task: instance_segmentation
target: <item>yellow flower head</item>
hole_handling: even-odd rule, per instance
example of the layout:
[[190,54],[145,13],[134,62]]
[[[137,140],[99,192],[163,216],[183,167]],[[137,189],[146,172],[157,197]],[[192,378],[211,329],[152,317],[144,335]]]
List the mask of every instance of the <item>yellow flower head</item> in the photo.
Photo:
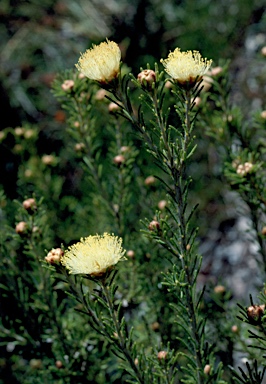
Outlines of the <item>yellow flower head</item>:
[[124,258],[125,250],[121,247],[122,239],[116,236],[105,233],[102,236],[98,235],[81,238],[79,242],[69,247],[61,259],[61,263],[73,274],[87,274],[97,276],[104,274],[108,268],[114,265],[119,261]]
[[209,69],[213,60],[207,60],[206,58],[202,58],[201,54],[197,51],[193,51],[181,52],[179,48],[177,48],[172,52],[170,52],[168,58],[164,60],[162,58],[161,61],[165,67],[165,71],[175,80],[181,85],[189,85],[194,86],[197,82],[201,80],[203,76]]
[[77,64],[76,65],[77,69],[87,77],[90,79],[97,81],[101,83],[108,83],[115,78],[116,78],[119,72],[120,68],[121,52],[118,45],[115,42],[106,40],[108,42],[103,42],[99,45],[87,50],[84,54],[81,55]]

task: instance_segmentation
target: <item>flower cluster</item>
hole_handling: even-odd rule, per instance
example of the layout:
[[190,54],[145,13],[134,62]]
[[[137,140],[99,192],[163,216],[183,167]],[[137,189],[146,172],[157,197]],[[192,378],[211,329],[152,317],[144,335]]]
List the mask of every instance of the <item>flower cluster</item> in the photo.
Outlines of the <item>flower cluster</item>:
[[236,173],[239,175],[244,176],[248,173],[250,172],[253,167],[253,164],[249,162],[245,162],[244,164],[240,164],[237,166]]
[[53,248],[47,255],[45,258],[46,262],[50,264],[54,264],[59,263],[64,253],[64,251],[60,248]]
[[171,51],[167,59],[161,61],[165,68],[165,71],[178,83],[183,86],[193,87],[195,84],[201,80],[204,74],[206,74],[210,67],[213,60],[207,60],[206,58],[202,58],[201,54],[197,51],[193,51],[181,52],[179,48],[177,48],[172,52]]
[[120,68],[121,52],[118,45],[115,42],[106,40],[108,42],[103,42],[99,45],[87,50],[84,54],[81,55],[77,64],[76,65],[77,69],[83,74],[90,79],[97,81],[103,84],[107,84],[111,81],[116,78],[119,72]]
[[124,258],[125,250],[121,247],[122,239],[116,236],[105,233],[102,236],[98,235],[81,238],[79,242],[69,247],[62,258],[61,263],[73,274],[88,274],[94,276],[101,276],[111,267]]

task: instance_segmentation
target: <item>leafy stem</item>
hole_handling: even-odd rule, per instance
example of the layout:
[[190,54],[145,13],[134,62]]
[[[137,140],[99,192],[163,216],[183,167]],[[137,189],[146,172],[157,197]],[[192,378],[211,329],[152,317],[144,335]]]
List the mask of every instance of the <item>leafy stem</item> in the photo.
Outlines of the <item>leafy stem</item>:
[[112,320],[118,342],[118,346],[128,362],[131,368],[135,374],[137,379],[139,383],[144,383],[143,375],[142,375],[134,361],[134,360],[128,348],[127,343],[128,340],[125,336],[122,329],[123,325],[123,319],[120,323],[118,316],[118,312],[115,308],[114,304],[110,290],[110,285],[107,284],[105,279],[100,281],[100,285],[106,299],[107,303],[108,310]]

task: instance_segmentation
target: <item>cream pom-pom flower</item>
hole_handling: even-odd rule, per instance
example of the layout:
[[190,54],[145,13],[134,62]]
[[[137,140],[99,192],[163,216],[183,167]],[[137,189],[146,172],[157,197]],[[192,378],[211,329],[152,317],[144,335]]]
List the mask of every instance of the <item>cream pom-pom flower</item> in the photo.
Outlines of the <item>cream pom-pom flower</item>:
[[94,45],[93,48],[89,49],[84,53],[80,57],[78,62],[76,65],[77,69],[83,74],[90,79],[97,81],[103,84],[107,84],[115,78],[116,78],[120,70],[121,51],[120,51],[119,47],[115,42],[107,40],[98,45]]
[[125,259],[124,255],[126,251],[122,248],[122,238],[105,233],[102,236],[98,235],[90,236],[85,238],[81,238],[79,242],[69,247],[61,259],[61,263],[73,274],[88,274],[94,276],[100,276],[104,274],[108,268],[114,266],[119,261]]
[[177,82],[181,85],[194,86],[197,82],[201,80],[203,76],[209,69],[212,63],[212,60],[207,60],[206,58],[202,58],[201,54],[197,51],[193,51],[181,52],[180,48],[176,48],[173,52],[170,52],[166,60],[160,59],[165,68],[165,71]]

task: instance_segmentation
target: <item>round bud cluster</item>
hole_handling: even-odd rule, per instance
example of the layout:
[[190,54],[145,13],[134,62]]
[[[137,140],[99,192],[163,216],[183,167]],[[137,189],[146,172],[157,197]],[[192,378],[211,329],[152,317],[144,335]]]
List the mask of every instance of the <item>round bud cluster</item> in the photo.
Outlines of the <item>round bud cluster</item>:
[[134,259],[135,255],[135,252],[132,250],[128,250],[126,254],[129,258]]
[[62,83],[61,88],[65,91],[71,90],[74,86],[74,81],[72,80],[65,80],[63,84]]
[[223,69],[222,67],[218,66],[213,68],[210,70],[210,75],[212,76],[216,76],[222,73]]
[[120,152],[123,153],[125,153],[129,151],[130,151],[130,147],[128,146],[123,146],[120,148]]
[[151,231],[159,231],[160,229],[160,225],[158,221],[156,220],[152,220],[149,224],[148,229]]
[[61,360],[57,360],[55,364],[57,368],[62,368],[63,366],[63,364]]
[[167,359],[166,358],[168,353],[166,352],[168,351],[161,350],[163,351],[159,351],[157,355],[158,359],[161,360]]
[[161,211],[162,210],[166,207],[167,203],[167,201],[165,200],[161,200],[160,202],[159,200],[158,207]]
[[196,107],[200,107],[199,106],[201,103],[202,99],[198,96],[194,99],[194,102]]
[[75,146],[75,151],[77,152],[81,152],[85,150],[85,144],[83,143],[76,143]]
[[[261,117],[262,119],[266,119],[266,110],[263,110],[261,113]],[[265,46],[265,48],[266,48],[266,47]]]
[[244,176],[248,173],[250,172],[253,167],[253,164],[249,162],[245,162],[244,164],[240,164],[237,166],[236,173],[242,176]]
[[47,255],[45,258],[46,261],[50,264],[54,264],[60,262],[62,255],[63,257],[64,251],[60,248],[55,248],[57,249],[52,249]]
[[20,127],[16,127],[14,130],[15,135],[18,136],[22,136],[24,133],[24,128]]
[[33,129],[29,129],[25,131],[24,135],[25,139],[29,139],[33,137],[34,137],[35,133]]
[[204,368],[204,373],[207,375],[209,375],[211,370],[211,366],[208,364],[206,364]]
[[263,46],[261,49],[261,53],[265,58],[266,56],[266,46]]
[[213,82],[213,79],[212,79],[210,74],[206,75],[204,75],[203,78],[201,85],[203,86],[203,91],[207,92],[211,87]]
[[145,179],[144,184],[147,186],[153,185],[156,181],[156,178],[153,176],[149,176]]
[[266,236],[266,226],[264,226],[261,231],[261,234],[264,236]]
[[265,305],[264,304],[262,305],[253,305],[247,308],[247,313],[248,319],[249,319],[251,323],[255,324],[259,324],[264,313],[265,309]]
[[158,323],[157,321],[151,324],[151,328],[153,331],[157,331],[160,327],[159,321]]
[[114,163],[118,166],[121,166],[125,161],[125,157],[122,155],[118,155],[113,158]]
[[156,75],[154,71],[149,69],[146,69],[144,70],[138,74],[138,81],[144,86],[149,89],[152,89],[152,85],[156,80]]
[[95,94],[95,99],[99,101],[105,99],[105,97],[107,94],[106,90],[105,90],[102,88],[98,90]]
[[214,292],[218,294],[221,294],[225,293],[225,289],[226,290],[224,286],[222,285],[218,285],[214,287]]
[[28,226],[26,222],[22,221],[18,223],[15,228],[16,233],[20,235],[21,236],[26,235],[28,231]]
[[118,104],[114,102],[111,102],[108,106],[108,111],[111,113],[117,112],[120,108]]
[[43,164],[48,165],[53,165],[55,162],[55,157],[52,155],[43,155],[42,160]]
[[36,202],[34,198],[29,198],[23,201],[23,208],[30,213],[33,213],[37,208]]

